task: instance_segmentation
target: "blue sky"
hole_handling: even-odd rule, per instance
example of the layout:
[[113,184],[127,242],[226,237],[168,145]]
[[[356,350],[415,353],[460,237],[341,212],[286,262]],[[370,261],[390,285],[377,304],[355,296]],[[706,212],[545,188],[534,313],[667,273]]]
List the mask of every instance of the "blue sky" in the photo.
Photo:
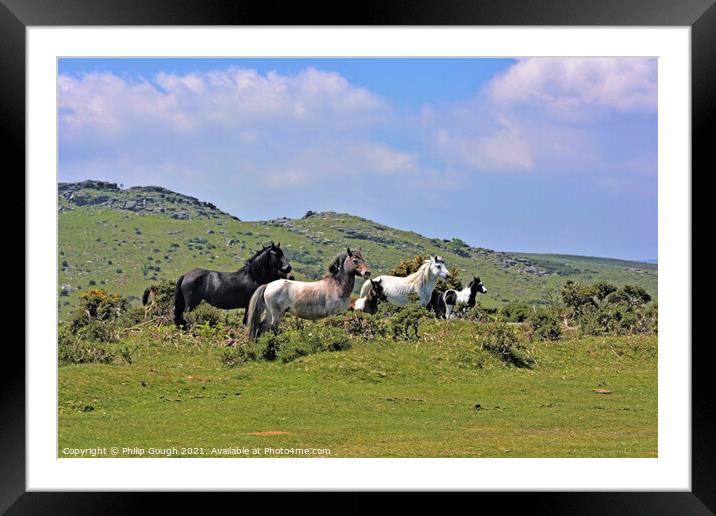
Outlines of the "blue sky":
[[59,181],[94,178],[130,185],[159,185],[207,200],[245,220],[302,216],[307,210],[348,212],[433,237],[459,237],[473,245],[500,250],[578,254],[646,260],[657,256],[657,61],[649,59],[568,59],[62,59],[59,63]]

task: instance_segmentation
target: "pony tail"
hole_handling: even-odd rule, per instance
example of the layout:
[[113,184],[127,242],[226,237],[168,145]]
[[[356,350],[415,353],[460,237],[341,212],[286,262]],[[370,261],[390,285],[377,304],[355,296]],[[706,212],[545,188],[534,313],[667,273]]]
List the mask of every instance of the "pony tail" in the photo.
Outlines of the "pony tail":
[[142,302],[143,306],[146,306],[148,302],[149,295],[152,289],[152,287],[147,287],[144,291],[142,298]]
[[[183,313],[186,307],[183,293],[181,287],[185,275],[181,275],[177,281],[175,289],[175,298],[174,317],[174,321],[177,327],[181,327],[182,329],[186,329],[186,322],[183,317]],[[145,290],[145,294],[147,293]]]
[[247,309],[248,331],[248,336],[250,341],[254,341],[257,339],[261,326],[261,319],[265,306],[264,293],[267,285],[265,284],[259,287],[254,293],[251,298]]

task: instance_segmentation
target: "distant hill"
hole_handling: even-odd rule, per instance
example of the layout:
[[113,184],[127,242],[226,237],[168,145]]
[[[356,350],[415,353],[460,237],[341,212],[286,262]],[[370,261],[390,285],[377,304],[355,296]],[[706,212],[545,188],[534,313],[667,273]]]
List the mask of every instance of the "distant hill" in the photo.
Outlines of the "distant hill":
[[576,256],[503,252],[468,245],[460,239],[431,239],[414,232],[397,229],[350,214],[308,211],[301,219],[282,218],[265,221],[242,221],[209,203],[156,186],[121,189],[116,184],[97,181],[85,181],[77,183],[59,183],[59,230],[58,269],[61,319],[77,302],[79,292],[88,288],[102,288],[138,299],[147,285],[155,281],[176,278],[195,267],[235,271],[256,250],[269,241],[279,242],[290,260],[298,279],[315,279],[321,276],[333,256],[347,246],[363,248],[367,261],[376,274],[385,273],[405,258],[420,254],[440,254],[450,267],[457,266],[464,281],[475,275],[480,276],[490,291],[479,299],[485,306],[497,306],[513,301],[543,304],[568,278],[577,281],[608,281],[619,285],[629,283],[642,286],[655,298],[657,293],[657,266],[648,263]]
[[120,189],[116,183],[89,180],[73,183],[58,183],[60,213],[80,207],[94,207],[128,211],[139,214],[161,214],[177,220],[204,219],[216,219],[227,217],[240,220],[220,210],[213,204],[157,186],[133,187],[126,189]]

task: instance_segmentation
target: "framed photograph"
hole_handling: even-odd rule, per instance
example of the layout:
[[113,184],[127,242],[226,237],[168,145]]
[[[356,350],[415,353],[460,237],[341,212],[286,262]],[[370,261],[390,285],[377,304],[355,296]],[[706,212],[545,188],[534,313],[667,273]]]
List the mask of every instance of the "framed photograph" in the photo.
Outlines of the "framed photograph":
[[521,5],[412,4],[410,11],[390,2],[347,19],[307,10],[259,11],[249,2],[210,9],[199,3],[152,2],[135,8],[76,1],[55,4],[5,1],[1,7],[6,140],[25,171],[26,352],[8,361],[2,508],[12,513],[83,513],[114,505],[121,513],[142,506],[134,491],[407,491],[524,492],[519,501],[569,512],[709,513],[714,510],[713,410],[702,349],[692,345],[692,314],[704,309],[692,300],[692,170],[706,163],[708,111],[714,105],[715,7],[696,0],[653,6],[645,2]]

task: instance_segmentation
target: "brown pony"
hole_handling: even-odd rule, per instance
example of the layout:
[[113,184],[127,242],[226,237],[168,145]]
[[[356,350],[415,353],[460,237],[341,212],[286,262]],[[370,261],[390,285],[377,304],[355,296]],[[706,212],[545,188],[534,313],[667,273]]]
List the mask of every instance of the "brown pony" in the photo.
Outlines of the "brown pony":
[[350,306],[350,310],[363,311],[370,314],[375,314],[377,311],[378,303],[381,301],[386,301],[387,299],[386,295],[384,294],[380,279],[376,281],[369,279],[371,285],[365,297],[362,297],[351,301]]
[[[355,276],[359,275],[365,278],[370,277],[370,270],[363,258],[361,249],[352,252],[348,247],[346,251],[337,255],[322,279],[312,282],[305,282],[280,279],[258,287],[251,298],[248,309],[249,339],[254,340],[269,326],[275,333],[282,317],[287,312],[304,319],[314,320],[324,318],[345,311],[349,308],[350,295],[355,283]],[[264,309],[268,316],[262,320]]]

